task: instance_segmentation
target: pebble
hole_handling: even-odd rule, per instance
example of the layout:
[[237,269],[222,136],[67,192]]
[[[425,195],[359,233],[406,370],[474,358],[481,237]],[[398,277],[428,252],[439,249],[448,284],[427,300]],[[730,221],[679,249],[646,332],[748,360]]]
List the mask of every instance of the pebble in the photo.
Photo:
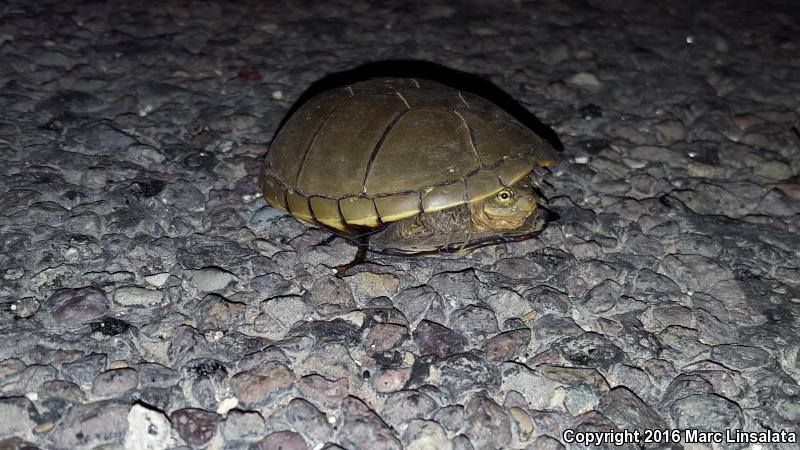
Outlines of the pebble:
[[300,378],[297,382],[298,389],[304,396],[326,406],[331,407],[339,404],[348,394],[350,390],[350,386],[348,381],[345,377],[337,380],[329,380],[317,374],[311,374]]
[[151,307],[160,304],[164,297],[164,293],[159,290],[148,289],[134,286],[117,288],[114,292],[113,299],[117,304],[125,306],[140,306]]
[[474,305],[470,305],[455,311],[451,314],[450,321],[455,331],[469,340],[476,341],[481,341],[492,335],[497,333],[499,329],[496,316],[491,309]]
[[486,341],[483,347],[487,361],[494,362],[509,360],[526,352],[531,338],[531,330],[528,328],[520,328],[522,329],[513,330],[499,334]]
[[193,447],[200,447],[204,446],[212,440],[216,434],[218,425],[222,419],[218,414],[194,408],[178,409],[170,414],[170,421],[180,437],[185,443]]
[[395,307],[401,311],[410,323],[417,324],[420,320],[425,319],[435,322],[446,322],[445,309],[442,298],[429,286],[424,285],[402,290],[397,293],[392,300]]
[[130,408],[127,402],[121,402],[114,400],[107,400],[97,402],[74,405],[61,421],[49,433],[48,438],[53,449],[62,450],[69,450],[81,448],[94,448],[105,444],[122,443],[128,430],[128,416]]
[[448,440],[447,436],[444,430],[440,425],[433,421],[425,420],[413,420],[408,425],[401,435],[405,450],[425,450],[429,449],[446,450],[453,450],[452,442]]
[[264,435],[266,430],[264,417],[257,411],[245,411],[237,409],[232,409],[227,414],[221,426],[221,433],[227,440],[234,441],[253,441],[257,440]]
[[362,303],[377,297],[390,297],[394,295],[399,285],[399,281],[396,276],[389,274],[379,274],[368,272],[361,272],[344,278],[351,290],[354,298],[357,302]]
[[428,355],[436,355],[443,358],[455,354],[459,353],[464,349],[466,342],[465,338],[459,334],[438,323],[422,320],[412,333],[413,339],[417,346],[421,356]]
[[400,345],[403,340],[408,336],[408,330],[406,326],[388,323],[379,323],[370,328],[364,341],[365,350],[369,353],[378,353],[390,350]]
[[268,435],[261,440],[251,445],[249,448],[253,450],[274,450],[278,449],[283,450],[305,450],[309,449],[308,445],[300,434],[292,431],[279,431]]
[[301,322],[308,317],[309,310],[302,298],[302,297],[295,295],[275,297],[264,301],[259,305],[260,314],[255,318],[254,325],[255,330],[268,339],[282,339],[295,323]]
[[294,382],[294,373],[287,366],[277,363],[268,363],[267,365],[238,373],[231,378],[230,384],[241,404],[248,406],[261,406],[274,399],[274,397],[289,388]]
[[49,312],[49,316],[56,324],[64,326],[72,326],[79,325],[99,317],[106,313],[110,306],[105,294],[96,288],[88,287],[76,289],[63,289],[56,292],[45,301],[44,306]]
[[160,411],[138,404],[134,404],[130,409],[128,416],[128,427],[124,442],[124,446],[125,450],[164,450],[174,447],[176,443],[171,433],[171,425],[167,417]]
[[465,434],[476,448],[491,450],[507,448],[512,441],[511,424],[510,419],[506,412],[484,392],[480,392],[471,398],[465,407],[466,424]]
[[300,398],[296,398],[291,400],[288,404],[280,408],[268,418],[268,426],[274,429],[281,429],[296,430],[301,431],[311,442],[326,442],[332,438],[333,432],[325,414],[324,414],[308,401]]
[[384,406],[380,411],[381,417],[386,421],[388,425],[395,429],[402,429],[413,419],[418,419],[425,418],[434,411],[437,407],[435,400],[426,394],[412,390],[404,390],[389,394],[385,400]]
[[90,383],[106,368],[108,359],[106,354],[96,353],[84,356],[73,361],[62,365],[62,372],[67,380],[73,381],[79,384],[84,383]]
[[104,371],[96,376],[92,383],[92,394],[98,397],[112,397],[117,396],[128,391],[136,388],[139,380],[137,371],[130,368],[121,368]]
[[742,409],[735,402],[720,396],[712,394],[697,394],[681,398],[673,403],[668,410],[673,424],[678,428],[692,426],[702,430],[712,430],[717,426],[722,426],[726,429],[740,429],[743,425]]
[[33,403],[28,399],[24,397],[6,397],[0,399],[0,435],[4,436],[21,435],[28,435],[36,427],[36,423],[32,419],[36,417],[36,410]]
[[187,281],[199,290],[205,292],[210,292],[221,291],[237,281],[237,277],[233,274],[227,271],[214,267],[207,267],[196,270],[186,270],[184,276]]
[[371,375],[371,383],[376,392],[385,393],[394,392],[403,388],[411,377],[412,373],[412,367],[403,367],[401,368],[397,368],[381,369],[377,370],[375,374]]
[[567,84],[576,87],[584,89],[592,90],[596,90],[600,88],[602,84],[596,75],[586,72],[580,72],[571,76],[565,80]]
[[342,403],[342,421],[338,436],[341,443],[347,448],[355,450],[374,450],[395,449],[399,450],[403,448],[401,443],[392,430],[382,421],[380,417],[361,400],[353,396],[348,396]]
[[246,304],[231,301],[217,294],[208,294],[202,299],[193,312],[194,322],[197,329],[202,330],[225,330],[235,328],[235,326],[245,320]]
[[32,297],[26,297],[19,300],[11,305],[11,309],[13,313],[16,317],[25,318],[32,316],[38,311],[41,305],[39,301]]

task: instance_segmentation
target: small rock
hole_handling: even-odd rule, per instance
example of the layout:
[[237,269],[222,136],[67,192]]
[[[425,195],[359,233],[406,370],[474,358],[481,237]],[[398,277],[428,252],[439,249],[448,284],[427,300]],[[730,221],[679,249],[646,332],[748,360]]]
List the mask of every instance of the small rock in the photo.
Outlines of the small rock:
[[264,366],[241,372],[233,376],[230,381],[230,385],[236,394],[241,404],[248,406],[259,406],[265,404],[280,392],[285,390],[291,386],[294,381],[294,373],[286,366],[282,364],[272,362]]
[[250,446],[250,450],[307,450],[309,447],[301,435],[292,431],[278,431],[267,436],[260,441]]
[[239,324],[243,322],[245,318],[246,305],[242,303],[233,302],[217,294],[209,294],[204,297],[193,311],[193,315],[196,327],[200,330],[222,330],[233,329]]
[[440,314],[435,321],[445,322],[446,318],[441,311],[443,310],[442,299],[430,286],[423,285],[402,290],[392,299],[393,304],[405,315],[409,322],[413,324],[424,318],[431,320],[430,314]]
[[184,276],[186,280],[200,291],[209,292],[220,291],[226,289],[230,284],[235,283],[238,279],[234,274],[216,267],[206,267],[201,269],[195,270],[190,269],[185,271]]
[[496,335],[487,341],[484,345],[485,356],[488,361],[495,362],[509,360],[523,353],[527,350],[531,337],[531,330],[528,328],[521,328]]
[[93,287],[86,287],[77,289],[63,289],[56,292],[45,301],[45,306],[50,312],[50,316],[54,322],[60,325],[69,326],[78,325],[97,318],[106,313],[110,306],[105,294],[101,291]]
[[514,419],[517,429],[521,436],[521,440],[527,440],[527,439],[533,431],[534,427],[529,414],[522,408],[515,406],[508,409],[509,416]]
[[159,290],[148,289],[135,286],[119,287],[114,292],[114,300],[117,304],[125,306],[153,306],[161,303],[164,297],[164,293]]
[[302,297],[294,295],[276,297],[263,301],[260,305],[261,314],[257,316],[254,322],[254,329],[268,339],[281,340],[291,328],[295,324],[304,320],[309,316],[309,309],[303,301]]
[[0,399],[0,436],[22,435],[21,436],[29,435],[37,424],[31,418],[36,415],[36,410],[33,404],[28,398],[22,397],[6,397]]
[[452,442],[449,441],[443,428],[438,423],[427,420],[412,420],[402,434],[402,440],[405,445],[405,450],[427,450],[431,449],[442,450],[452,450]]
[[333,435],[333,430],[328,422],[327,417],[308,401],[301,398],[295,398],[286,405],[278,409],[268,418],[268,424],[270,429],[280,429],[285,426],[288,429],[302,431],[305,436],[316,442],[324,442],[330,440]]
[[170,416],[171,423],[182,439],[189,445],[193,447],[200,447],[210,442],[216,433],[217,426],[221,420],[221,416],[215,413],[195,408],[187,408],[174,411]]
[[221,431],[226,440],[235,441],[254,441],[263,436],[266,430],[264,417],[258,411],[244,411],[237,409],[233,409],[227,413],[225,420],[222,424]]
[[411,375],[412,371],[412,367],[406,367],[402,368],[394,368],[378,370],[371,378],[371,383],[376,392],[385,393],[396,391],[404,387]]
[[711,350],[711,359],[717,361],[725,366],[738,370],[742,370],[751,369],[763,366],[770,361],[770,354],[761,348],[741,345],[731,345],[725,344],[716,346]]
[[60,423],[49,433],[49,438],[52,448],[60,450],[70,450],[80,448],[95,448],[107,444],[118,444],[123,442],[128,429],[128,416],[130,408],[129,403],[110,400],[85,404],[75,404]]
[[618,386],[612,390],[602,398],[597,408],[598,411],[611,420],[621,429],[641,426],[642,428],[653,429],[665,429],[666,425],[657,412],[648,405],[631,391],[623,386]]
[[466,422],[465,434],[469,437],[474,446],[480,449],[505,449],[511,443],[512,437],[510,420],[505,411],[484,392],[475,395],[465,406]]
[[401,343],[408,334],[408,330],[406,326],[389,323],[379,323],[371,327],[364,341],[364,345],[365,349],[368,354],[378,353],[393,349]]
[[345,278],[353,294],[353,296],[357,302],[363,302],[378,297],[392,297],[395,293],[399,285],[399,280],[394,275],[388,274],[379,274],[368,272],[360,272],[356,274]]
[[107,367],[107,355],[103,354],[97,354],[93,353],[62,365],[62,372],[67,380],[73,381],[79,384],[91,382]]
[[724,397],[713,394],[696,394],[679,399],[672,404],[669,410],[670,415],[675,428],[694,428],[704,431],[732,429],[741,429],[744,423],[743,413],[738,404]]
[[437,408],[436,402],[429,395],[413,390],[405,390],[389,394],[385,401],[383,409],[381,411],[381,416],[393,429],[399,429],[413,419],[419,419],[427,417]]
[[35,314],[39,309],[41,305],[39,301],[33,297],[25,297],[20,299],[11,305],[12,312],[16,317],[25,318],[29,317]]
[[348,380],[343,378],[333,381],[327,379],[317,374],[312,374],[302,377],[297,383],[299,391],[306,397],[329,407],[337,405],[348,395],[350,388]]
[[565,80],[567,84],[572,86],[589,90],[595,90],[601,88],[601,83],[597,76],[591,73],[585,72],[580,72],[573,75],[566,80]]
[[310,306],[316,312],[324,317],[343,312],[349,311],[355,308],[355,304],[352,292],[347,282],[340,278],[332,276],[316,280],[309,291]]
[[666,120],[655,125],[655,129],[659,138],[661,144],[665,144],[668,145],[684,139],[686,135],[686,128],[682,121],[678,120]]
[[530,307],[522,296],[510,289],[503,289],[485,298],[485,302],[489,305],[496,315],[498,322],[504,322],[509,319],[517,318],[521,318],[530,311]]
[[499,331],[497,319],[493,311],[489,309],[475,305],[470,305],[455,311],[451,314],[450,323],[453,327],[455,331],[466,337],[468,341],[482,341]]
[[145,406],[141,404],[134,404],[131,408],[128,414],[128,429],[125,437],[124,446],[124,450],[164,450],[175,447],[176,442],[172,436],[170,423],[167,417],[160,411]]
[[462,336],[446,327],[437,323],[424,320],[417,325],[416,329],[412,333],[413,339],[419,349],[420,356],[431,355],[436,355],[442,358],[462,352],[466,344],[466,339]]
[[402,444],[392,431],[383,421],[380,417],[358,398],[353,396],[349,396],[342,402],[342,423],[338,435],[339,441],[347,448],[355,450],[383,450],[402,449]]
[[138,384],[138,372],[130,368],[120,368],[105,371],[99,374],[92,382],[92,394],[99,397],[114,397],[136,388]]

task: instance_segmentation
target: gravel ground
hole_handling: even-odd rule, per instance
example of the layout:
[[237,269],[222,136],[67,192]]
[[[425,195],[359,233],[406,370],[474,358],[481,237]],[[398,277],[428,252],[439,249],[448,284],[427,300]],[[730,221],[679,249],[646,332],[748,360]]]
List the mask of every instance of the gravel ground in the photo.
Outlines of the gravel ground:
[[[584,449],[568,431],[649,430],[678,430],[678,442],[595,446],[590,448],[797,448],[797,444],[691,444],[685,430],[800,433],[800,10],[793,2],[569,0],[563,1],[327,1],[300,9],[295,2],[131,2],[3,0],[0,10],[0,275],[0,449],[182,448],[237,449]],[[559,218],[534,240],[482,248],[470,254],[407,258],[377,255],[338,279],[330,269],[353,258],[356,248],[266,206],[255,179],[267,145],[288,109],[315,80],[374,61],[395,59],[426,61],[488,79],[551,128],[563,143],[562,164],[552,170],[543,188]],[[674,441],[672,432],[650,436]]]

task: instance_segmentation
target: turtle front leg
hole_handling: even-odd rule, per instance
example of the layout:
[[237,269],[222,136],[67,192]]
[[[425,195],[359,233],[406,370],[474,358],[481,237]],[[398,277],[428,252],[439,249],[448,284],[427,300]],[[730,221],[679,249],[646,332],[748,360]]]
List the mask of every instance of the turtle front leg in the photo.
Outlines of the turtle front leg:
[[368,242],[358,242],[358,248],[353,260],[348,263],[342,265],[336,266],[336,276],[340,278],[344,276],[345,274],[350,268],[366,262],[366,257],[368,249]]

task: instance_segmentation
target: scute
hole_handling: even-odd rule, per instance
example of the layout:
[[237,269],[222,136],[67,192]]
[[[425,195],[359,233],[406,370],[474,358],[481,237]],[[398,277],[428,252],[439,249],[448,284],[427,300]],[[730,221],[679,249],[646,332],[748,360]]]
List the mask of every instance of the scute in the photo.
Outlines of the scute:
[[478,162],[475,153],[464,150],[470,148],[469,135],[467,130],[456,114],[445,111],[423,109],[408,111],[389,132],[375,157],[371,165],[366,181],[364,194],[371,196],[394,193],[414,191],[422,187],[444,183],[452,183],[478,168]]
[[458,91],[429,80],[415,79],[381,78],[369,80],[321,93],[302,105],[285,123],[274,138],[264,162],[260,183],[266,199],[271,205],[288,211],[300,219],[346,232],[352,227],[374,228],[424,212],[434,212],[485,199],[528,175],[535,167],[554,165],[557,160],[549,144],[489,101],[471,93]]

